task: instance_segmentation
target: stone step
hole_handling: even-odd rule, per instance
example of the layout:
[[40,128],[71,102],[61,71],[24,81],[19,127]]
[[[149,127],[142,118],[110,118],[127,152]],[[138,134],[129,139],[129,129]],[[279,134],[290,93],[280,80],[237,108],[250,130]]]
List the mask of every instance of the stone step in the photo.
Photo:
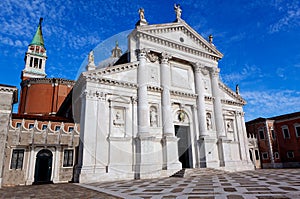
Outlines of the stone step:
[[182,169],[178,171],[169,177],[176,177],[183,178],[185,173],[185,170],[187,169],[183,168]]
[[196,176],[200,174],[203,175],[219,174],[223,174],[227,172],[226,171],[210,168],[183,168],[172,175],[169,177],[180,177],[180,178]]

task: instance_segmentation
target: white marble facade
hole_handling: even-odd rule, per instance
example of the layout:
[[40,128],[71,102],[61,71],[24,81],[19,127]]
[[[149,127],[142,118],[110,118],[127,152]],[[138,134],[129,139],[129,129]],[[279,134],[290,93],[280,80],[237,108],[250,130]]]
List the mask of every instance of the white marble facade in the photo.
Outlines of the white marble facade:
[[81,131],[81,140],[79,156],[79,163],[76,176],[80,182],[107,181],[125,179],[151,178],[171,175],[182,168],[197,168],[202,167],[215,168],[233,171],[253,169],[248,153],[248,149],[243,109],[245,102],[239,94],[234,92],[220,81],[218,63],[223,55],[216,49],[211,40],[207,41],[202,37],[177,15],[177,20],[172,23],[153,25],[148,25],[143,15],[144,23],[137,23],[136,28],[128,35],[128,63],[83,72],[74,87],[74,111],[80,121]]

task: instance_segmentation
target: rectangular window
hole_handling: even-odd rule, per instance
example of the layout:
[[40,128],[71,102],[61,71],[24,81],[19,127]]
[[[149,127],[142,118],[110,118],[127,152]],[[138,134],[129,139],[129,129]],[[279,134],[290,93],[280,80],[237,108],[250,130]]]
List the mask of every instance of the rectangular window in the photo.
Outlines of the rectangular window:
[[255,154],[256,160],[259,160],[259,154],[258,150],[255,150]]
[[32,124],[29,124],[28,128],[31,129],[34,127],[34,124],[30,123]]
[[66,149],[68,150],[64,150],[64,158],[63,167],[69,167],[73,166],[73,150],[71,149]]
[[48,129],[47,128],[47,124],[43,124],[42,126],[42,130]]
[[60,126],[55,126],[55,131],[59,131],[60,130]]
[[30,65],[28,66],[33,67],[33,58],[31,56],[30,61]]
[[294,152],[292,151],[288,151],[287,153],[287,157],[290,158],[294,158]]
[[277,152],[274,153],[275,159],[279,159],[279,153]]
[[34,58],[34,68],[38,68],[38,58]]
[[268,159],[268,153],[267,152],[263,152],[262,155],[263,160],[264,159]]
[[296,136],[296,137],[300,137],[300,124],[299,126],[295,126]]
[[68,132],[72,132],[74,129],[74,127],[69,127],[68,130]]
[[41,69],[42,61],[42,59],[40,59],[39,62],[39,69]]
[[271,131],[272,139],[275,140],[276,139],[276,135],[274,129],[271,129]]
[[289,131],[287,127],[283,127],[285,128],[282,128],[284,139],[289,139],[290,137]]
[[24,149],[13,149],[12,153],[11,162],[10,169],[22,169],[23,163],[24,153]]
[[265,139],[264,132],[263,130],[259,130],[259,136],[261,140]]

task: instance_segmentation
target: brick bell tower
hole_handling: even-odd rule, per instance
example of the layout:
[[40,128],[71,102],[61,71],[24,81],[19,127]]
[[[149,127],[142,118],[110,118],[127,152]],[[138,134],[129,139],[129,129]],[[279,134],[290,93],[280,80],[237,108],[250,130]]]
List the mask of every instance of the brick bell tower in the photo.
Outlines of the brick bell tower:
[[44,45],[44,41],[42,31],[42,24],[43,18],[40,18],[38,27],[34,36],[33,39],[29,45],[24,59],[25,63],[25,67],[22,72],[21,77],[22,80],[25,80],[29,78],[44,78],[46,77],[45,68],[45,64],[47,59],[45,46]]
[[21,90],[18,114],[41,115],[50,115],[55,116],[61,105],[72,88],[74,84],[74,81],[60,78],[46,78],[45,67],[47,58],[46,54],[46,50],[44,44],[44,40],[42,32],[42,23],[43,19],[40,18],[39,24],[35,34],[25,54],[25,66],[21,73]]

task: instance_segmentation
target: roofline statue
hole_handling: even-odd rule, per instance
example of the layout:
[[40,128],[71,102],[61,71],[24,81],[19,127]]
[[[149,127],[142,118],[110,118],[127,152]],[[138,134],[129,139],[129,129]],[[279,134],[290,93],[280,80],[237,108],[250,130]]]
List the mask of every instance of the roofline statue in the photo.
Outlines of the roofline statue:
[[180,8],[180,4],[174,4],[174,10],[176,14],[176,20],[181,20],[182,9]]

